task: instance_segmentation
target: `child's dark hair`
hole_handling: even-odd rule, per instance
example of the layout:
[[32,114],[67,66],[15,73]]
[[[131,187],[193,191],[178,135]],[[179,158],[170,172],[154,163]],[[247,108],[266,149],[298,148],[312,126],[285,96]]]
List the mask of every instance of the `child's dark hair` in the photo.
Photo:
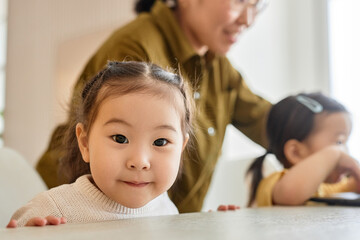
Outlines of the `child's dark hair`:
[[[138,14],[144,12],[150,12],[152,7],[156,1],[157,0],[137,0],[135,4],[135,8],[134,8],[136,13]],[[171,5],[172,8],[176,6],[176,0],[162,0],[164,2],[169,4],[167,5]],[[170,3],[168,2],[170,1]]]
[[264,160],[267,154],[273,153],[281,164],[286,168],[291,168],[291,163],[286,158],[283,150],[286,142],[291,139],[302,141],[306,139],[312,131],[314,127],[315,116],[319,113],[324,113],[347,112],[347,111],[343,105],[331,98],[327,97],[320,93],[302,93],[297,95],[288,97],[282,100],[273,106],[269,112],[266,129],[269,146],[265,154],[255,159],[255,160],[250,166],[247,172],[247,175],[251,174],[250,198],[249,196],[248,208],[252,205],[255,200],[258,186],[263,177],[262,172],[262,168]]
[[169,72],[154,64],[142,62],[132,62],[134,61],[122,62],[110,61],[104,69],[102,70],[87,83],[82,92],[79,102],[79,109],[73,112],[77,115],[73,117],[64,139],[65,153],[64,157],[60,162],[60,173],[69,183],[73,182],[79,177],[85,174],[90,174],[90,169],[89,164],[83,161],[78,145],[76,135],[76,126],[78,122],[82,123],[87,134],[90,133],[92,125],[95,120],[101,104],[104,100],[110,97],[125,95],[131,93],[143,93],[155,95],[159,97],[169,97],[175,104],[179,95],[184,106],[178,108],[181,118],[181,126],[184,138],[186,134],[192,135],[193,101],[188,86],[180,75]]

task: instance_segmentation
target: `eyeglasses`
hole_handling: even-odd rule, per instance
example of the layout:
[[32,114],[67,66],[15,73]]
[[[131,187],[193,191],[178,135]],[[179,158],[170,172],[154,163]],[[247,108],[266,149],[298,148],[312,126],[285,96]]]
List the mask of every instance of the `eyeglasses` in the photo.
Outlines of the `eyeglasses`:
[[231,4],[233,9],[235,10],[239,10],[240,11],[246,8],[252,8],[258,13],[262,12],[267,6],[269,4],[269,0],[231,0]]

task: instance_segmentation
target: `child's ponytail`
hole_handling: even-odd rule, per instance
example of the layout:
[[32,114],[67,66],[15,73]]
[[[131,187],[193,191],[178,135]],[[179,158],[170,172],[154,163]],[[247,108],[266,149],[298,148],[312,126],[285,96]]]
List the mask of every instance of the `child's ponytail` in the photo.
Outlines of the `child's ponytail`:
[[265,154],[255,159],[255,160],[250,166],[247,171],[247,174],[245,175],[251,175],[250,195],[248,203],[248,207],[252,207],[251,206],[254,202],[256,197],[256,193],[258,186],[260,182],[263,178],[262,169],[265,158],[269,152],[266,152]]

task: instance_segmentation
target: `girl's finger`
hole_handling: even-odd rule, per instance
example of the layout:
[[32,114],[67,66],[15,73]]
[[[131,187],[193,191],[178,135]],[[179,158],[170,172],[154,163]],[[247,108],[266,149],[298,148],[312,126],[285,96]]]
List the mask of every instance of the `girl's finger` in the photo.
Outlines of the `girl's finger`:
[[47,224],[47,220],[44,218],[37,217],[30,219],[26,224],[25,226],[45,226]]

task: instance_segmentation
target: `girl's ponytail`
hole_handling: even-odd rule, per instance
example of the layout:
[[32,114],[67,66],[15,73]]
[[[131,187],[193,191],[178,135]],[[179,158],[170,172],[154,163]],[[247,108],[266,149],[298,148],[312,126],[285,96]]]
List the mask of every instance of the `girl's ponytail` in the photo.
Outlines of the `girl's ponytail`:
[[251,174],[252,176],[251,184],[250,189],[250,196],[248,204],[248,207],[252,207],[251,206],[255,200],[256,196],[256,192],[259,184],[260,182],[263,178],[262,170],[263,164],[265,158],[269,152],[266,152],[265,154],[255,159],[255,160],[250,166],[247,171],[247,175]]

